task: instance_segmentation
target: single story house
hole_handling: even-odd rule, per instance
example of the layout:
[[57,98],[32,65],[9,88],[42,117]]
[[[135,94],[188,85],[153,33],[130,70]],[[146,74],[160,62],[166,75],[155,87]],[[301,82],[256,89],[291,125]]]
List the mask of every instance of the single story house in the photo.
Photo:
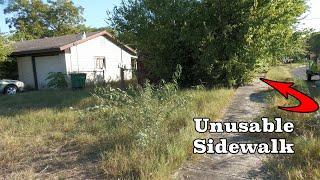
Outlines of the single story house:
[[[16,58],[18,65],[19,80],[25,83],[28,88],[39,89],[47,88],[47,79],[49,72],[62,72],[68,75],[72,73],[87,73],[87,81],[98,82],[102,81],[106,82],[111,81],[120,81],[120,68],[131,69],[135,66],[136,53],[132,48],[117,41],[111,34],[106,31],[102,31],[100,32],[95,32],[85,33],[56,37],[25,41],[18,42],[13,45],[13,50],[11,57]],[[132,71],[127,70],[124,75],[125,80],[129,80],[132,79]]]

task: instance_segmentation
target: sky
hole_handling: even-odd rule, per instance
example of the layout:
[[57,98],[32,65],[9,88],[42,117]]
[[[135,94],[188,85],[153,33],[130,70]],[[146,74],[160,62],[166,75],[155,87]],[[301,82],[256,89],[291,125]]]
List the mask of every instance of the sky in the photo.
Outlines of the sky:
[[301,21],[299,25],[299,29],[308,28],[312,28],[316,30],[320,31],[320,0],[310,0],[308,4],[310,8],[303,16],[304,18],[305,16],[304,20]]
[[[121,0],[73,0],[76,5],[80,5],[85,8],[84,12],[84,16],[86,20],[85,24],[92,27],[103,27],[107,26],[106,19],[107,16],[106,13],[107,10],[112,11],[114,6],[120,4]],[[302,17],[306,17],[301,22],[298,27],[300,29],[308,28],[312,28],[317,30],[320,31],[320,0],[309,0],[309,2],[310,10]],[[3,13],[4,5],[0,5],[0,32],[9,32],[9,30],[8,26],[5,22],[5,16]]]

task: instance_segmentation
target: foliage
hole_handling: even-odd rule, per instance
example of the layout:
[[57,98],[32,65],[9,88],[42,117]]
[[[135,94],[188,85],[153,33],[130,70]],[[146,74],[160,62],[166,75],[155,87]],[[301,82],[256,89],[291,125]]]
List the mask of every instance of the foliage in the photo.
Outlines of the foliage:
[[316,33],[312,33],[308,41],[309,49],[310,51],[314,53],[318,56],[320,55],[320,32],[314,32]]
[[301,53],[304,48],[304,39],[301,32],[295,32],[293,25],[298,22],[298,18],[306,11],[306,2],[302,0],[295,1],[291,0],[272,1],[268,0],[249,0],[237,1],[207,0],[203,1],[191,0],[186,1],[182,0],[165,0],[160,2],[155,0],[125,0],[120,6],[116,7],[109,18],[111,25],[118,33],[119,38],[136,45],[139,50],[139,57],[143,60],[148,72],[148,76],[154,81],[161,79],[170,80],[175,66],[181,63],[183,70],[181,83],[186,86],[202,84],[204,82],[210,85],[220,83],[232,85],[241,84],[249,80],[257,65],[267,66],[275,64],[275,60]]
[[48,81],[48,87],[53,88],[67,88],[68,86],[68,84],[66,78],[66,74],[65,74],[61,72],[51,72],[47,75],[49,76],[45,79]]
[[79,32],[94,32],[103,31],[107,31],[112,34],[114,35],[116,33],[113,31],[114,30],[108,27],[103,27],[97,28],[88,26],[81,24],[83,25],[78,25],[77,28]]
[[17,77],[17,65],[15,61],[11,59],[9,59],[6,57],[10,54],[11,50],[11,44],[6,37],[5,37],[0,34],[0,79],[5,78],[9,78],[16,79]]
[[10,53],[11,51],[11,43],[7,40],[8,39],[0,34],[0,62],[3,62]]
[[6,60],[2,61],[0,61],[0,79],[18,79],[18,68],[17,63],[15,59],[7,58]]
[[83,16],[82,18],[83,8],[81,7],[76,7],[72,1],[66,0],[49,1],[45,3],[41,0],[18,0],[9,2],[7,6],[4,11],[4,14],[8,14],[11,16],[5,20],[6,22],[12,30],[14,27],[14,39],[18,40],[23,39],[27,40],[32,39],[40,38],[63,35],[77,32],[78,30],[76,27],[84,21]]

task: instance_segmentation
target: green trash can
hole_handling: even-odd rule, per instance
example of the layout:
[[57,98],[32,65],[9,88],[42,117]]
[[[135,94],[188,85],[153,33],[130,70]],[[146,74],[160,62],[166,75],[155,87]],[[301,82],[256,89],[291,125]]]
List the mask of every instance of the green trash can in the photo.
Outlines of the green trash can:
[[85,87],[86,78],[86,74],[84,73],[73,73],[75,74],[70,74],[71,78],[71,83],[72,89],[80,89]]

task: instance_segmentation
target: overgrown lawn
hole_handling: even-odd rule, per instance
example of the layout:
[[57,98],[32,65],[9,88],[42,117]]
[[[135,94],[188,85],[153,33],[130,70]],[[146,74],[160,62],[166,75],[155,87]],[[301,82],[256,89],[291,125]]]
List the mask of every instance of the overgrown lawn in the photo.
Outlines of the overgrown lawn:
[[0,96],[0,173],[3,178],[112,178],[133,178],[144,179],[169,177],[171,173],[192,155],[192,143],[198,134],[194,131],[193,122],[193,117],[209,117],[215,120],[222,116],[223,110],[227,107],[235,91],[231,89],[196,90],[181,90],[177,91],[170,85],[166,85],[159,89],[150,86],[143,89],[135,90],[131,89],[125,92],[107,87],[93,90],[73,91],[69,90],[53,91],[39,91],[23,93],[13,97],[5,96]]
[[[270,118],[273,117],[282,117],[284,121],[292,121],[295,125],[295,130],[293,134],[278,134],[266,135],[263,137],[268,138],[278,136],[285,138],[294,143],[295,154],[291,155],[277,155],[268,162],[271,172],[276,177],[282,179],[320,179],[320,130],[319,113],[306,114],[292,113],[286,112],[278,109],[278,106],[294,106],[299,104],[293,97],[287,100],[282,96],[275,92],[272,92],[268,101],[269,106],[265,114],[268,114]],[[286,81],[295,81],[295,88],[296,88],[306,93],[310,94],[307,82],[295,79],[292,74],[291,71],[299,65],[286,65],[272,68],[267,75],[267,78],[275,80]],[[316,100],[320,103],[319,99]]]

